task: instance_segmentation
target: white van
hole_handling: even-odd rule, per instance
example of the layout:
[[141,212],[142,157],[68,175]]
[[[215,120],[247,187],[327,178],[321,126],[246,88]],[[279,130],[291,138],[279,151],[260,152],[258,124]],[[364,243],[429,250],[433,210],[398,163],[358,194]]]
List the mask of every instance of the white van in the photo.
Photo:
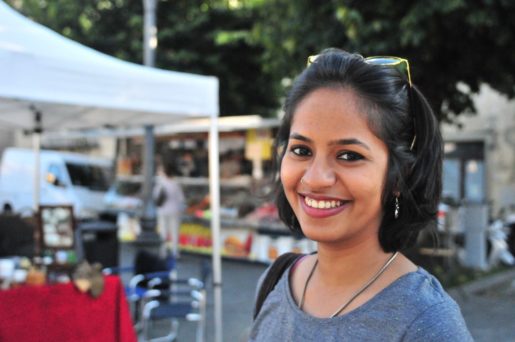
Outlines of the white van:
[[[103,198],[110,184],[113,163],[107,159],[99,158],[73,153],[45,150],[40,151],[40,205],[73,205],[75,217],[79,219],[96,218],[104,208]],[[18,148],[6,148],[3,153],[0,169],[0,204],[3,208],[8,203],[16,213],[30,211],[33,206],[35,154],[33,150]]]

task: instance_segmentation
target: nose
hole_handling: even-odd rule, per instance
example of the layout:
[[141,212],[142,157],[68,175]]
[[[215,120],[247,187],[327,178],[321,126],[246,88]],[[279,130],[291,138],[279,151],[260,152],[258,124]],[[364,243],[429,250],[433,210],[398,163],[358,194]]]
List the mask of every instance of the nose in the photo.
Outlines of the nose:
[[313,190],[330,187],[334,185],[336,181],[336,175],[334,170],[330,163],[323,158],[314,158],[308,167],[305,171],[302,179],[302,183],[308,187]]

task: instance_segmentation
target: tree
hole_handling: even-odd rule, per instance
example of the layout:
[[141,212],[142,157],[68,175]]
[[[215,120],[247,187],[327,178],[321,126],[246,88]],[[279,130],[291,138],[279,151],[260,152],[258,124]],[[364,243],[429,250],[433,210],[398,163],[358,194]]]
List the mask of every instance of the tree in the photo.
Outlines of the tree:
[[114,1],[106,0],[78,0],[74,1],[64,0],[5,0],[25,15],[67,37],[102,52],[128,61],[139,62],[142,57],[142,17],[143,11],[141,1],[118,0]]
[[305,67],[306,57],[326,47],[339,47],[351,52],[358,51],[364,55],[396,55],[408,58],[410,62],[414,81],[428,97],[440,119],[450,121],[463,112],[475,111],[471,96],[479,91],[480,85],[484,83],[511,98],[515,95],[515,60],[512,53],[515,49],[515,2],[508,0],[435,0],[429,1],[395,0],[361,1],[336,0],[320,2],[311,0],[290,1],[286,0],[253,1],[248,0],[249,4],[259,7],[261,15],[254,26],[254,38],[265,47],[264,64],[272,74],[291,78]]
[[[318,1],[308,0],[159,0],[157,21],[159,45],[156,56],[156,67],[218,76],[220,80],[220,101],[222,114],[243,114],[254,113],[270,115],[277,110],[280,100],[293,77],[305,67],[306,57],[328,47],[339,47],[351,52],[358,51],[364,55],[395,55],[406,57],[410,62],[413,80],[428,97],[440,119],[450,121],[461,113],[475,111],[471,96],[478,92],[481,84],[486,84],[511,98],[515,95],[515,60],[512,56],[515,49],[515,0],[383,0],[371,1],[337,0]],[[7,0],[23,12],[38,21],[71,38],[108,54],[134,62],[142,62],[142,0]]]
[[277,92],[270,74],[264,71],[261,61],[263,50],[261,45],[252,43],[249,38],[255,14],[252,8],[232,8],[222,1],[201,1],[185,0],[160,2],[157,23],[163,23],[159,31],[159,46],[157,56],[157,64],[175,70],[181,70],[218,76],[220,81],[220,103],[223,114],[261,114],[266,116],[274,114],[278,105]]

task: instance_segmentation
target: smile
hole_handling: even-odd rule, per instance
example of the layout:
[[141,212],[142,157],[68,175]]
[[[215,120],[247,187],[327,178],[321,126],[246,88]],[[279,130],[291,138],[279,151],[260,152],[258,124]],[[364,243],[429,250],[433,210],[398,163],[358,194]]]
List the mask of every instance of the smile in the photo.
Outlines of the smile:
[[309,216],[316,218],[324,218],[336,215],[347,209],[350,205],[352,201],[348,200],[326,199],[315,199],[311,197],[304,195],[300,195],[300,202],[304,212]]
[[318,200],[310,198],[306,196],[304,199],[305,204],[309,207],[319,209],[331,209],[336,208],[341,206],[344,202],[343,202],[339,200]]

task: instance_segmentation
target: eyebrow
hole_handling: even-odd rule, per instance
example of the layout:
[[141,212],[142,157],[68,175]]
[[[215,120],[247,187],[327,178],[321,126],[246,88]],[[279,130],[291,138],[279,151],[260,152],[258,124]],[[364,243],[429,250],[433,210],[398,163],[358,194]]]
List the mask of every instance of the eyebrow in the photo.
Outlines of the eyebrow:
[[[354,138],[348,138],[346,139],[340,139],[332,141],[328,144],[333,145],[358,145],[370,150],[369,146],[363,142],[358,139]],[[288,137],[291,139],[299,140],[311,143],[312,141],[311,139],[307,137],[297,133],[293,133]]]

